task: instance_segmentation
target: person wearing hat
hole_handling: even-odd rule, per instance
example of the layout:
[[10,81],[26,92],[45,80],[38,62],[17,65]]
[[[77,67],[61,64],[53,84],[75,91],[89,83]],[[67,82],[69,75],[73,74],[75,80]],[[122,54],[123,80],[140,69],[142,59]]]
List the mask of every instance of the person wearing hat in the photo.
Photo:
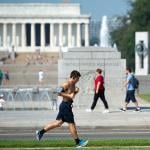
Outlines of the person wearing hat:
[[6,101],[5,102],[3,94],[0,94],[0,111],[4,110],[3,105],[4,105]]

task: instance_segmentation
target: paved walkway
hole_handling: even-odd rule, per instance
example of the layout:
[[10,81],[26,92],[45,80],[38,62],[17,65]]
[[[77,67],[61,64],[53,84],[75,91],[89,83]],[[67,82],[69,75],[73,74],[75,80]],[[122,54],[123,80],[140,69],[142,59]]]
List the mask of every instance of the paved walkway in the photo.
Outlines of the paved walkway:
[[[142,108],[141,112],[136,112],[135,113],[134,108],[130,108],[127,112],[121,112],[118,107],[118,109],[110,109],[110,113],[104,114],[97,108],[95,111],[91,112],[86,112],[85,109],[79,109],[75,108],[73,109],[77,126],[82,127],[93,127],[91,128],[99,127],[124,128],[133,127],[150,129],[150,105],[145,103],[145,104],[141,104]],[[57,113],[57,111],[51,110],[37,110],[31,111],[33,110],[28,111],[26,110],[24,111],[0,111],[0,128],[5,127],[32,127],[34,128],[39,127],[43,127],[47,122],[55,120]],[[63,125],[66,126],[66,124]]]

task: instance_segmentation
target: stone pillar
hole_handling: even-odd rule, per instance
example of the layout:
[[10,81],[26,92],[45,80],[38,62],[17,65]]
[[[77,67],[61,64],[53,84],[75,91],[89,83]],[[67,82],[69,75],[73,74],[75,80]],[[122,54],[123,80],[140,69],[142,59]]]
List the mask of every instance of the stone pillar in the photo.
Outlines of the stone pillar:
[[72,45],[72,24],[69,23],[68,26],[68,47],[71,47]]
[[85,24],[85,46],[89,46],[89,28],[88,24]]
[[13,23],[12,26],[12,45],[15,46],[16,46],[16,24]]
[[81,28],[79,27],[81,27],[79,23],[77,25],[77,37],[76,35],[77,39],[77,47],[81,47],[81,34],[80,31],[81,33]]
[[25,23],[23,23],[21,29],[21,33],[22,31],[21,35],[22,39],[21,37],[22,40],[21,43],[21,47],[25,47],[26,45],[26,40],[25,27]]
[[63,41],[62,43],[63,35],[63,24],[61,22],[59,25],[59,45],[60,47],[63,46]]
[[0,35],[0,47],[2,47],[2,37]]
[[34,48],[35,46],[35,24],[33,23],[31,23],[31,47]]
[[7,24],[5,22],[3,25],[3,47],[6,48],[7,44]]
[[54,40],[53,38],[54,34],[54,24],[52,22],[50,25],[50,47],[54,47],[54,42],[53,44]]
[[150,40],[149,32],[136,32],[135,35],[135,74],[138,75],[148,75],[150,72],[150,63],[149,65],[150,59],[149,44],[149,38]]
[[44,48],[45,44],[45,24],[43,22],[41,25],[41,47]]

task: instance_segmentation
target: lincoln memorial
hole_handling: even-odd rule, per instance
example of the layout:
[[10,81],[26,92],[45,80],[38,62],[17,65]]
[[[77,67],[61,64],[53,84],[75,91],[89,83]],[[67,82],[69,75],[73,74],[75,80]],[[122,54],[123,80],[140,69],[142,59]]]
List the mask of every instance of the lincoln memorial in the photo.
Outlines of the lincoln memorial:
[[89,29],[90,15],[81,14],[80,4],[63,3],[59,4],[43,3],[17,3],[13,4],[10,3],[6,4],[0,4],[0,51],[3,51],[7,50],[13,46],[17,52],[31,52],[37,49],[41,49],[39,50],[46,52],[58,51],[62,47],[68,47],[66,48],[76,47],[89,46]]

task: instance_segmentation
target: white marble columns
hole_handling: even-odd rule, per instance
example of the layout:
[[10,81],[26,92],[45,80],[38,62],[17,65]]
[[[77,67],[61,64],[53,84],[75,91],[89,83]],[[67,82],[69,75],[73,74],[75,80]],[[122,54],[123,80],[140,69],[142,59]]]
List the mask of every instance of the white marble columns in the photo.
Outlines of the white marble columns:
[[25,23],[23,23],[21,29],[21,40],[22,38],[21,42],[21,46],[24,48],[26,44],[26,37],[25,30],[26,32],[25,27]]
[[88,24],[85,24],[85,45],[86,47],[89,46],[89,28]]
[[71,47],[72,45],[72,24],[68,24],[68,47]]
[[3,25],[3,47],[6,48],[7,44],[7,24],[5,22]]
[[81,26],[78,22],[77,27],[77,47],[80,47],[81,45]]
[[62,45],[63,43],[63,24],[59,24],[59,45],[60,47],[64,45]]
[[41,47],[44,48],[45,44],[45,24],[43,22],[41,25]]
[[35,46],[35,24],[33,22],[31,25],[31,47],[34,48]]
[[50,46],[53,47],[54,45],[53,41],[54,42],[53,34],[54,36],[54,24],[52,22],[50,25]]
[[12,46],[15,46],[16,44],[16,24],[14,22],[12,25]]
[[[16,36],[19,35],[19,37],[18,37],[21,42],[20,47],[23,48],[29,47],[35,50],[35,48],[39,47],[42,49],[44,49],[46,47],[52,47],[50,48],[57,47],[64,47],[62,46],[71,47],[81,47],[81,36],[85,41],[85,46],[89,46],[89,25],[88,23],[84,23],[84,27],[83,30],[81,26],[83,23],[68,23],[64,22],[58,23],[47,23],[49,22],[41,23],[37,22],[39,23],[34,22],[30,23],[24,23],[26,22],[22,23],[14,23],[10,24],[9,22],[9,26],[11,26],[11,31],[10,28],[8,31],[8,23],[3,23],[2,28],[2,35],[0,35],[2,38],[2,46],[6,48],[7,47],[11,46],[10,43],[15,46],[16,46]],[[38,32],[40,32],[40,40],[38,45],[37,47],[37,25],[35,24],[39,24],[40,25],[40,29]],[[56,37],[58,39],[58,43],[59,44],[55,45],[54,40],[54,32],[57,32]],[[46,39],[48,34],[46,34],[47,31],[49,31],[49,41]],[[11,36],[13,37],[10,37],[11,40],[9,44],[8,43],[8,36],[12,35]],[[17,29],[18,25],[20,25],[20,30]],[[30,34],[29,33],[27,37],[27,32],[30,32]],[[58,25],[58,30],[56,30],[56,28]],[[27,24],[29,24],[29,25],[27,28]],[[46,27],[50,29],[48,30],[46,28]],[[29,27],[30,25],[30,29],[26,29],[29,28]],[[84,35],[81,34],[84,33]],[[30,39],[29,36],[29,34],[30,35]],[[17,33],[20,32],[19,34]]]

